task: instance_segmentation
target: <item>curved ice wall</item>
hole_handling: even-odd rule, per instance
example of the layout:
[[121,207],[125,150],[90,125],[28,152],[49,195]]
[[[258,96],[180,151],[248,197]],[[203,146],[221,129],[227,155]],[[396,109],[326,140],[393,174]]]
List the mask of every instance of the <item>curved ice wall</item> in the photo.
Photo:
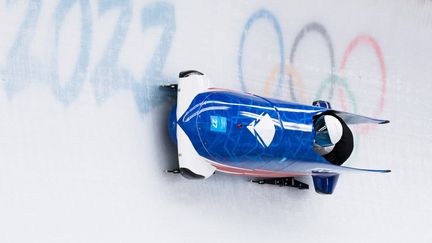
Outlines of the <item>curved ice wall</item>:
[[[430,241],[432,236],[429,229],[432,203],[429,151],[432,144],[430,123],[432,119],[431,100],[432,9],[430,1],[176,1],[58,1],[2,1],[0,10],[0,242],[141,242],[149,240],[167,242],[226,242],[299,241],[400,242],[414,238],[422,242]],[[236,89],[308,104],[317,99],[329,100],[334,108],[391,120],[390,125],[355,127],[356,150],[347,165],[358,167],[393,169],[392,173],[385,175],[342,175],[334,195],[327,197],[293,189],[258,186],[244,179],[218,174],[206,181],[189,181],[162,172],[175,166],[176,151],[168,139],[165,123],[173,98],[157,89],[158,85],[175,82],[178,72],[185,69],[197,69],[207,74],[218,87]]]

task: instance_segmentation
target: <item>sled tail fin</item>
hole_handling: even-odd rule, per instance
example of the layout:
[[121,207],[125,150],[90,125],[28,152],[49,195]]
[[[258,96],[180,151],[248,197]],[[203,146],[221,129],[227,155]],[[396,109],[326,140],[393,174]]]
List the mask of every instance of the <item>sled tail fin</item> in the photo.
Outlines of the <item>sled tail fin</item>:
[[344,171],[361,172],[365,172],[382,173],[388,173],[392,171],[388,169],[368,169],[358,168],[343,166],[340,167],[343,168]]
[[344,123],[351,124],[386,124],[390,122],[389,120],[378,119],[364,116],[346,112],[334,110],[332,110],[333,113],[338,116],[346,122]]

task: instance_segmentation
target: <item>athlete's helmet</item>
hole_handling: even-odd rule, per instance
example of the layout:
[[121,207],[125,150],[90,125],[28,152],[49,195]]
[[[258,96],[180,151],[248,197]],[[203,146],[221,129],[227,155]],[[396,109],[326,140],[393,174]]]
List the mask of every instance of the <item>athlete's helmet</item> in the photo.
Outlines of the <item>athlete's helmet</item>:
[[316,120],[315,125],[315,132],[316,130],[315,139],[315,143],[318,145],[322,147],[326,147],[335,145],[341,138],[343,133],[343,128],[341,122],[335,117],[331,115],[322,115]]

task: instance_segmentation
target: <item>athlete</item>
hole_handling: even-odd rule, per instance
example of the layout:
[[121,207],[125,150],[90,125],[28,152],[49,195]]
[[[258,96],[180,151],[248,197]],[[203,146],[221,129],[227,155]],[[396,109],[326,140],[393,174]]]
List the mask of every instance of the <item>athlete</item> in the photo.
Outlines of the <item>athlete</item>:
[[353,150],[353,136],[351,131],[342,119],[333,114],[329,113],[330,114],[323,114],[314,120],[315,135],[314,144],[314,150],[328,161],[332,163],[337,165],[341,165],[348,159],[351,154]]

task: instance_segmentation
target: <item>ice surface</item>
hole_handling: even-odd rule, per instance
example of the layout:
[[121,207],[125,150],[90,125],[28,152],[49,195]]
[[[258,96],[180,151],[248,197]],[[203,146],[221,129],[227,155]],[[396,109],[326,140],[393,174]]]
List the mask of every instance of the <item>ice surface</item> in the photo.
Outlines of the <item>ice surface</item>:
[[[186,1],[169,2],[124,1],[2,1],[0,9],[0,242],[318,242],[431,242],[432,164],[429,158],[432,142],[431,75],[432,5],[430,1],[353,0],[343,1]],[[219,87],[248,91],[271,97],[306,103],[319,98],[329,100],[333,108],[391,120],[389,125],[355,127],[355,152],[346,165],[365,168],[392,169],[390,174],[355,174],[341,176],[333,196],[325,196],[309,191],[258,185],[241,178],[217,174],[205,181],[191,181],[163,172],[176,166],[176,151],[168,136],[166,121],[173,99],[157,89],[158,85],[174,82],[179,70],[194,69],[204,72]],[[309,178],[302,178],[304,182],[313,183]]]

